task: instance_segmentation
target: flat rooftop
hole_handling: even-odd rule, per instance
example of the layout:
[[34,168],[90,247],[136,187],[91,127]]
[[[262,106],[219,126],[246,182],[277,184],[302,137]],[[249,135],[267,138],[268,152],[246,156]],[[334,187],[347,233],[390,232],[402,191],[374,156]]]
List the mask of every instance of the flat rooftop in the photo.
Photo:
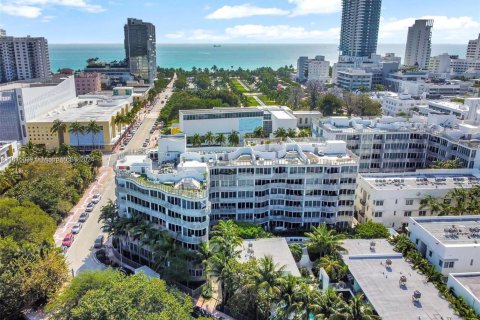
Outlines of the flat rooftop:
[[469,216],[463,215],[465,216],[452,216],[416,217],[410,219],[422,228],[431,236],[444,245],[477,245],[480,241],[480,216],[471,215]]
[[107,97],[103,98],[99,98],[98,96],[90,95],[84,95],[82,99],[76,98],[60,105],[54,110],[28,121],[29,122],[52,122],[56,119],[59,119],[64,122],[73,122],[77,121],[82,122],[87,122],[91,120],[100,121],[108,121],[121,109],[125,106],[125,103],[131,103],[131,97],[117,96],[114,98]]
[[274,263],[280,267],[285,265],[285,271],[294,276],[299,277],[301,276],[297,266],[289,248],[285,238],[265,238],[267,239],[245,240],[241,246],[240,261],[245,262],[251,259],[257,259],[257,260],[266,256],[271,256]]
[[[449,306],[448,302],[440,297],[438,291],[433,284],[425,281],[425,277],[413,269],[411,265],[404,260],[400,253],[393,251],[393,247],[384,239],[375,239],[375,250],[370,250],[370,242],[373,240],[353,239],[344,241],[344,247],[349,251],[342,256],[344,261],[365,295],[382,319],[394,320],[417,319],[460,319]],[[415,289],[421,292],[420,302],[414,304],[411,299]],[[399,280],[402,275],[407,277],[406,289],[399,286]],[[386,258],[393,261],[390,269],[386,269]]]
[[472,294],[476,299],[480,301],[480,272],[476,272],[474,273],[451,273],[450,276],[454,278],[456,280]]
[[458,173],[454,172],[448,173],[437,173],[436,170],[428,170],[431,172],[421,171],[408,173],[388,174],[362,174],[361,178],[367,182],[373,189],[380,190],[418,189],[426,190],[431,189],[444,189],[469,188],[480,185],[480,173],[475,174],[473,173]]
[[282,120],[295,119],[297,118],[290,113],[283,110],[273,110],[269,112],[276,118]]
[[185,115],[192,114],[196,114],[227,113],[250,112],[262,112],[263,114],[263,111],[257,108],[251,107],[246,108],[234,107],[231,107],[227,108],[223,108],[203,109],[181,110],[179,110],[180,113]]

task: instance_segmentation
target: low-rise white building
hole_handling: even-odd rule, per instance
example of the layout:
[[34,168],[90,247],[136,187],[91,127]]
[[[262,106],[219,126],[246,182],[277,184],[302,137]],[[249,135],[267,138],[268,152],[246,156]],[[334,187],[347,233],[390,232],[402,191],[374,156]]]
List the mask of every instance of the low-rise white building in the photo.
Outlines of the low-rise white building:
[[453,290],[454,294],[458,297],[462,297],[467,304],[473,308],[478,315],[480,315],[480,272],[471,272],[469,273],[450,273],[448,277],[447,286]]
[[343,89],[347,89],[353,91],[364,88],[367,90],[370,90],[372,86],[372,73],[366,71],[361,69],[348,69],[342,70],[337,72],[336,82],[339,87]]
[[451,170],[445,169],[437,170],[427,169],[409,173],[382,173],[360,174],[357,179],[357,185],[355,203],[356,216],[359,222],[374,221],[396,229],[407,226],[410,217],[435,215],[442,212],[433,212],[428,208],[422,206],[422,200],[429,196],[441,199],[449,192],[455,189],[468,188],[480,185],[480,172],[476,169],[457,169]]
[[450,71],[450,55],[447,53],[443,53],[443,54],[436,56],[430,58],[428,68],[430,72],[442,74],[443,73],[449,73]]
[[480,216],[470,215],[472,216],[446,216],[424,217],[410,217],[408,230],[410,240],[415,243],[417,249],[437,270],[445,276],[447,276],[451,273],[476,272],[480,269]]
[[5,170],[8,165],[16,158],[18,157],[20,151],[19,149],[19,145],[17,141],[0,141],[0,171]]
[[384,96],[382,102],[382,106],[383,114],[387,116],[395,116],[400,113],[411,114],[413,109],[419,105],[423,103],[423,101],[419,99],[413,99],[411,95],[403,93],[399,94],[392,93]]
[[297,127],[300,128],[310,128],[314,120],[319,119],[322,117],[322,113],[320,111],[310,110],[295,110],[294,109],[293,114],[297,119]]

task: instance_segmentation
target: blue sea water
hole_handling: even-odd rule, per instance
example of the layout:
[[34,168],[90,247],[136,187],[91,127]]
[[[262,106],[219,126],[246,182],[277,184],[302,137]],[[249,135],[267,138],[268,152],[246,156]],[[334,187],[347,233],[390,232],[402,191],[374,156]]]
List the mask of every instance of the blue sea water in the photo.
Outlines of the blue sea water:
[[[193,67],[202,68],[215,66],[226,68],[236,68],[252,69],[264,66],[275,68],[291,64],[295,66],[298,56],[307,56],[324,55],[326,59],[332,63],[337,61],[338,53],[336,44],[223,44],[219,47],[215,47],[211,44],[162,44],[157,46],[157,64],[162,67],[169,67],[189,69]],[[66,67],[76,70],[85,68],[86,60],[91,57],[97,57],[102,61],[122,60],[125,55],[123,44],[49,44],[51,67],[53,71]],[[466,45],[437,44],[432,46],[432,56],[446,52],[464,57],[466,50]],[[383,55],[387,52],[392,52],[403,58],[405,46],[401,44],[379,44],[376,52]]]

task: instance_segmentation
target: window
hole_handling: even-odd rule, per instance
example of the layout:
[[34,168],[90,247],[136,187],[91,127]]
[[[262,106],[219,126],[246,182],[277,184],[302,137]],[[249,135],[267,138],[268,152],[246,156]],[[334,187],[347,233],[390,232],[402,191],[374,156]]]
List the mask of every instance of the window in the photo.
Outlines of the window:
[[419,241],[418,237],[415,241],[415,242],[418,246],[419,243]]
[[429,257],[432,257],[433,252],[430,250],[429,253]]
[[426,211],[424,210],[420,210],[419,212],[419,216],[426,216]]
[[382,217],[383,213],[384,212],[379,212],[381,211],[377,212],[374,212],[374,217]]
[[439,260],[439,266],[442,267],[443,265],[443,261],[441,260]]
[[473,259],[471,259],[470,264],[471,267],[473,264]]
[[410,211],[405,211],[404,213],[405,214],[403,215],[407,217],[408,215],[408,217],[411,216],[412,212]]
[[374,203],[375,206],[383,206],[384,204],[384,200],[375,200]]
[[413,205],[413,199],[407,199],[406,201],[406,205]]
[[454,266],[454,262],[452,261],[446,261],[444,264],[444,268],[453,268]]

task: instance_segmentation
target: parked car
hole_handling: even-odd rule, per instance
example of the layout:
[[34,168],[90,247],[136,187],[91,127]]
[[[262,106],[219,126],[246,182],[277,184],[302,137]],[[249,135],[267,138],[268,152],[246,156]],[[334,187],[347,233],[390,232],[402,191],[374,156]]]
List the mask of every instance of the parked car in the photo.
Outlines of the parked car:
[[147,142],[144,142],[142,146],[145,148],[149,145],[148,144]]
[[95,193],[97,194],[94,194],[92,198],[92,202],[96,204],[101,200],[101,194],[99,193]]
[[80,231],[82,227],[82,223],[79,222],[77,223],[72,227],[71,232],[73,234],[78,234]]
[[96,237],[94,244],[94,248],[101,248],[103,246],[104,236],[102,235],[100,235]]
[[74,235],[71,233],[67,233],[69,234],[66,234],[62,242],[62,246],[70,247],[72,244],[74,240]]
[[82,222],[82,223],[86,221],[88,219],[89,215],[89,213],[87,212],[83,212],[80,216],[78,222]]
[[90,202],[87,206],[86,208],[86,212],[92,212],[95,205],[95,204],[94,202]]

